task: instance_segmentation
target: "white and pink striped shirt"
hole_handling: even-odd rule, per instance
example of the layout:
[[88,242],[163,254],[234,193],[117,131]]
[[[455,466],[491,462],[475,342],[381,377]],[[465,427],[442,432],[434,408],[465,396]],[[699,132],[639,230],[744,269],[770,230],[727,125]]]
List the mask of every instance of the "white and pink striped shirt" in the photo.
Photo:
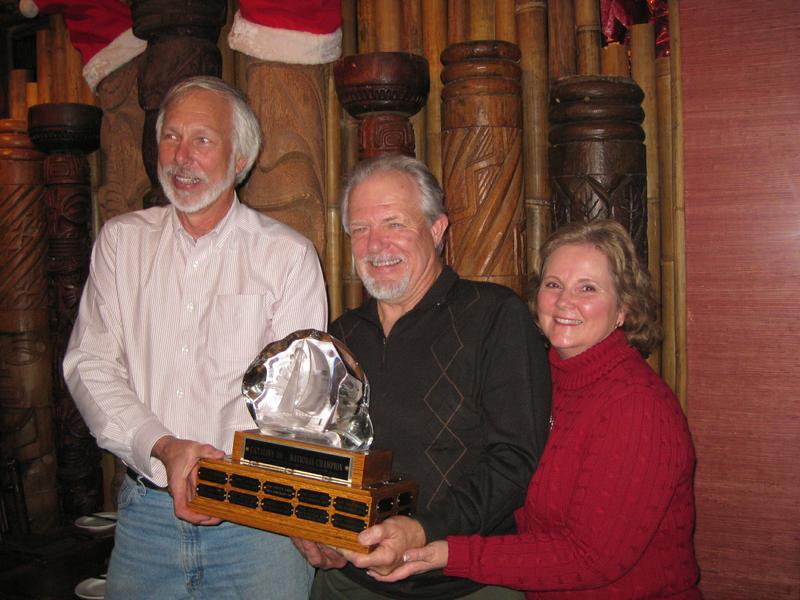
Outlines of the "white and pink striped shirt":
[[159,485],[167,486],[164,464],[149,455],[155,442],[165,434],[207,443],[230,453],[234,431],[255,428],[241,393],[241,378],[248,366],[265,345],[302,328],[326,329],[327,307],[323,277],[315,249],[308,240],[290,228],[243,205],[235,198],[231,209],[214,230],[195,241],[183,229],[172,206],[152,208],[115,217],[104,226],[94,246],[90,273],[81,301],[79,313],[64,360],[64,375],[76,404],[98,444]]

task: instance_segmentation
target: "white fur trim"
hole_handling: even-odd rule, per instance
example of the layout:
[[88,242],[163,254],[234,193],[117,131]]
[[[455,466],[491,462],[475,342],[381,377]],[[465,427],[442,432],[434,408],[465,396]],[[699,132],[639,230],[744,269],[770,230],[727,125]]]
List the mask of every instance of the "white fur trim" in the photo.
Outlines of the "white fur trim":
[[28,18],[32,18],[36,17],[39,13],[39,9],[34,0],[20,0],[19,5],[19,10],[22,15]]
[[296,64],[319,64],[331,62],[339,58],[341,51],[342,32],[340,28],[329,34],[320,34],[269,27],[246,21],[237,10],[228,38],[230,48],[262,60]]
[[92,91],[96,90],[97,85],[108,75],[144,51],[147,46],[147,42],[134,36],[131,29],[127,29],[113,40],[110,44],[93,56],[83,68],[83,76]]

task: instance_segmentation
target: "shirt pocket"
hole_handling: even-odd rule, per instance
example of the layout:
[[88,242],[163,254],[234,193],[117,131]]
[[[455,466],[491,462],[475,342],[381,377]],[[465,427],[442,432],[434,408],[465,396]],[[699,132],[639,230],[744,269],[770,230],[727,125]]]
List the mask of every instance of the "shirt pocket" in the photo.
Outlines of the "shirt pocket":
[[230,294],[216,296],[211,310],[207,350],[215,380],[220,384],[222,393],[239,393],[242,377],[247,368],[266,344],[272,340],[272,320],[266,296],[253,294],[241,295]]

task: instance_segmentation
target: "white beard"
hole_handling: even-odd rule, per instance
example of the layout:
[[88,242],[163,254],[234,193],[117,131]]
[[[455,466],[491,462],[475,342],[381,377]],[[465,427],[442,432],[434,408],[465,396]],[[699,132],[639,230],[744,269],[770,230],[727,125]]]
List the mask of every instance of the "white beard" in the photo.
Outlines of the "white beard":
[[172,183],[172,178],[175,174],[179,174],[183,177],[199,179],[201,183],[207,181],[206,175],[202,173],[194,173],[182,169],[176,165],[165,167],[159,164],[158,169],[158,178],[164,192],[168,199],[179,211],[189,214],[198,212],[214,203],[222,193],[234,185],[236,173],[234,161],[231,159],[226,173],[222,180],[210,188],[196,196],[190,202],[185,202],[181,196],[187,196],[175,189]]
[[407,264],[403,261],[405,268],[403,275],[399,280],[390,282],[379,282],[367,274],[367,269],[371,261],[378,259],[384,259],[388,257],[374,255],[370,255],[360,259],[363,266],[363,272],[359,271],[359,276],[364,286],[370,295],[377,300],[388,301],[396,300],[400,298],[407,292],[410,281],[410,275]]

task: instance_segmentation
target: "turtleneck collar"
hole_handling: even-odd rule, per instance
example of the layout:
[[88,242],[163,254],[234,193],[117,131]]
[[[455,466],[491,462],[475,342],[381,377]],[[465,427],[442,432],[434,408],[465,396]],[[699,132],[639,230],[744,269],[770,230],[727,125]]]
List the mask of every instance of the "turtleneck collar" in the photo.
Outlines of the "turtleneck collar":
[[549,355],[553,384],[562,388],[575,390],[595,383],[621,362],[635,356],[639,356],[638,350],[628,345],[627,340],[623,332],[617,329],[603,340],[585,351],[573,357],[564,359],[560,357],[554,348],[550,348]]

